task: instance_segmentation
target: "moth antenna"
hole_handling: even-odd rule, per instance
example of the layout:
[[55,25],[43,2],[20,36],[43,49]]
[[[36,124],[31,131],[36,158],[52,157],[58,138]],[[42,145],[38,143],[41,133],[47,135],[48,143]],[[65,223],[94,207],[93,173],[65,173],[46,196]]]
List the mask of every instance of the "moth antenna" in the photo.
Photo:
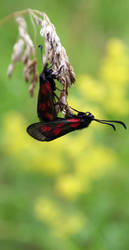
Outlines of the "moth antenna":
[[42,64],[44,67],[43,58],[42,52],[43,50],[43,46],[41,44],[38,46],[40,48],[41,58]]
[[116,130],[116,129],[115,125],[110,123],[110,122],[104,120],[92,119],[100,123],[105,124],[111,126],[114,130],[115,132]]
[[[120,124],[126,129],[127,129],[127,128],[124,122],[115,120],[107,120],[108,123],[109,122],[114,122]],[[100,120],[105,122],[106,122],[106,120]]]

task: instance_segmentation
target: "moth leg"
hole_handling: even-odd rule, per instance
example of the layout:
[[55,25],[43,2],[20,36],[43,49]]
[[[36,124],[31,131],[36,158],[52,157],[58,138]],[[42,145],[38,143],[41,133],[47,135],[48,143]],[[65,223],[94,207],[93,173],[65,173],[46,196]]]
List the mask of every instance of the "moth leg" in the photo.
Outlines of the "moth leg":
[[57,99],[59,102],[59,98],[55,92],[54,91],[54,95]]
[[56,89],[60,91],[61,93],[62,90],[56,87]]
[[79,111],[74,108],[73,109],[70,105],[70,108],[78,113],[83,113]]
[[55,79],[56,79],[58,75],[61,71],[64,66],[65,65],[61,65],[58,71],[54,72],[52,73],[54,74],[52,74]]

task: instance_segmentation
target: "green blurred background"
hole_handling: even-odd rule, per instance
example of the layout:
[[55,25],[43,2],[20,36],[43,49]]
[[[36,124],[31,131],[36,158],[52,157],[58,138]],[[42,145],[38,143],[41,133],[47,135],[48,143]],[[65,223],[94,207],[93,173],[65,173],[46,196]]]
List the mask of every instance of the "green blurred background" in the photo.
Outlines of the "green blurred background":
[[[33,99],[29,97],[28,86],[24,81],[23,74],[23,68],[21,64],[17,65],[12,78],[8,80],[6,73],[10,60],[13,46],[18,36],[16,23],[12,20],[0,27],[0,114],[1,118],[0,127],[0,244],[0,250],[84,250],[124,250],[129,249],[129,131],[125,130],[118,125],[117,133],[110,128],[94,122],[88,129],[72,133],[50,143],[41,143],[30,138],[26,133],[26,127],[33,122],[38,121],[36,113],[37,92]],[[129,85],[129,0],[79,0],[60,1],[40,0],[34,1],[0,0],[0,19],[14,11],[29,8],[45,11],[53,23],[64,47],[74,68],[77,78],[76,84],[69,89],[69,103],[74,107],[82,111],[91,111],[97,118],[110,119],[118,119],[124,121],[128,128],[129,116],[129,97],[128,93]],[[28,16],[27,19],[31,36],[33,32]],[[39,56],[38,61],[39,72],[41,70],[41,61]],[[37,45],[42,42],[41,37],[38,36]]]

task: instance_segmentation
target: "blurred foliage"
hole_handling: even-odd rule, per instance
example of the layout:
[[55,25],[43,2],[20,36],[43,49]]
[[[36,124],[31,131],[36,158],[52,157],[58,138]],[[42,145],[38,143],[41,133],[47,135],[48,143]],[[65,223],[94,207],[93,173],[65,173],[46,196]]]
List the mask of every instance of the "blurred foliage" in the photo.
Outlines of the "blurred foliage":
[[[6,71],[10,58],[13,45],[16,39],[17,32],[15,23],[11,22],[0,27],[1,35],[0,49],[1,57],[0,78],[1,86],[0,97],[1,103],[0,107],[1,121],[0,127],[1,131],[0,136],[0,249],[5,250],[29,249],[33,250],[81,250],[85,249],[90,250],[124,250],[128,249],[129,243],[129,156],[128,150],[129,146],[129,133],[118,125],[115,133],[111,128],[94,122],[86,129],[72,133],[52,142],[46,143],[41,143],[29,137],[26,131],[26,127],[33,122],[37,121],[36,109],[37,93],[33,99],[29,99],[28,88],[24,82],[22,75],[22,67],[18,65],[12,78],[8,81]],[[96,118],[105,119],[118,119],[126,122],[128,127],[129,115],[129,34],[128,30],[129,22],[129,1],[106,1],[99,0],[61,1],[37,0],[36,3],[31,1],[1,1],[1,7],[0,14],[1,18],[13,11],[23,9],[28,7],[42,10],[46,12],[55,25],[57,31],[75,69],[77,76],[76,84],[69,91],[69,104],[73,107],[84,112],[89,111],[94,114]],[[39,71],[42,69],[39,56]],[[34,34],[30,25],[30,34]],[[41,43],[39,36],[37,43]]]

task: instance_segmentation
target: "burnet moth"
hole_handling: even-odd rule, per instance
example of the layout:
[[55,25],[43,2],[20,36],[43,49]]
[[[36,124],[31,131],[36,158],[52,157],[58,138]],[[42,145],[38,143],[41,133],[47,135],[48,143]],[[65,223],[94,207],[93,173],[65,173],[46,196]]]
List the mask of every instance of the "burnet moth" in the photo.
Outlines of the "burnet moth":
[[43,68],[44,66],[43,70],[40,75],[40,84],[38,96],[37,113],[40,120],[40,121],[44,121],[46,122],[51,121],[56,119],[56,112],[55,108],[56,100],[56,96],[55,92],[56,88],[54,80],[55,76],[50,66],[49,68],[47,63],[45,66],[43,62],[42,51],[42,45],[39,45],[41,52],[41,57]]
[[77,115],[71,115],[70,117],[66,118],[58,118],[55,120],[47,122],[41,122],[35,123],[31,125],[27,128],[27,133],[28,131],[29,135],[36,139],[40,141],[49,141],[47,142],[54,140],[71,132],[77,130],[82,129],[88,127],[91,122],[94,121],[111,126],[115,130],[117,129],[113,123],[117,123],[121,124],[126,130],[126,126],[123,122],[115,120],[103,120],[95,119],[93,115],[91,113],[87,112],[86,113],[76,111],[78,112]]
[[72,109],[78,113],[76,114],[67,114],[66,118],[61,118],[57,117],[56,111],[55,109],[56,101],[56,97],[58,100],[58,98],[55,93],[56,88],[54,80],[56,77],[53,73],[53,72],[50,66],[49,68],[47,63],[45,66],[43,63],[42,51],[42,47],[40,44],[42,64],[45,67],[40,75],[40,86],[39,90],[38,99],[37,111],[40,122],[36,123],[30,125],[27,129],[28,134],[34,138],[40,141],[51,141],[71,132],[75,130],[83,129],[84,128],[88,127],[91,122],[94,121],[111,126],[115,130],[117,129],[113,123],[117,123],[121,124],[126,130],[126,126],[123,122],[114,120],[103,120],[95,119],[95,118],[92,114],[88,112],[84,113],[85,112],[80,112],[74,109]]

